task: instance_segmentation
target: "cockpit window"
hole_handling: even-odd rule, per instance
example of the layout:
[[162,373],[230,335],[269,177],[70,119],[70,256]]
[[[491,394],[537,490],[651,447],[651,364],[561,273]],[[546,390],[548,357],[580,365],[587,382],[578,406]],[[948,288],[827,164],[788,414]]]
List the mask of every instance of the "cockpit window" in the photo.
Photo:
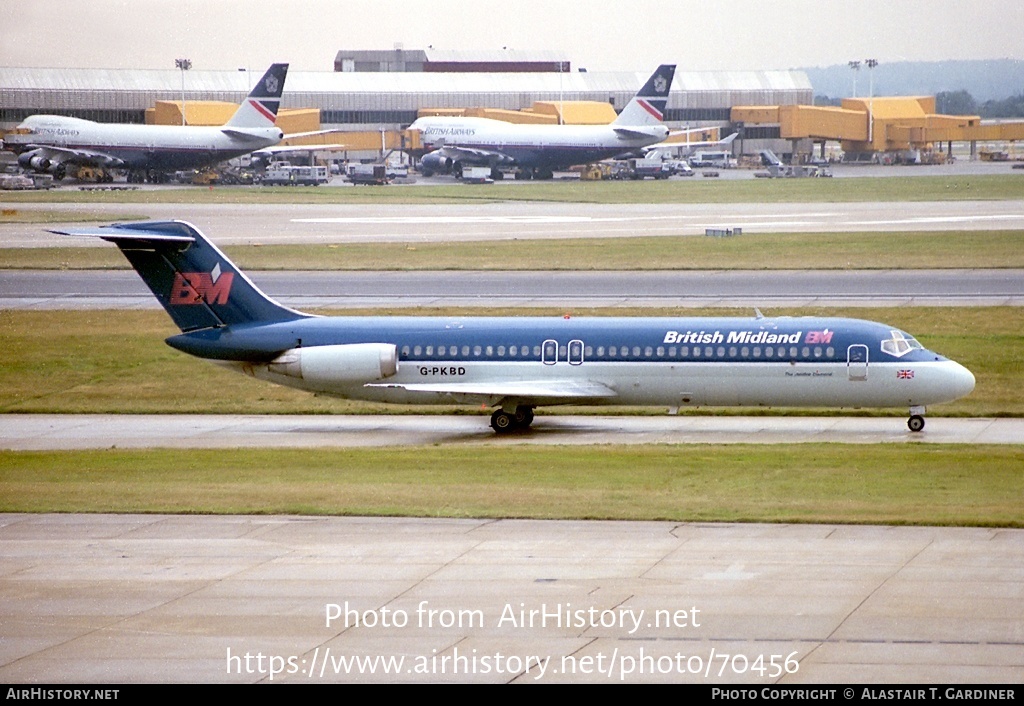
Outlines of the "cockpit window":
[[892,338],[881,341],[881,351],[895,357],[901,357],[909,353],[914,350],[920,350],[924,347],[915,339],[900,331],[894,330],[890,332]]

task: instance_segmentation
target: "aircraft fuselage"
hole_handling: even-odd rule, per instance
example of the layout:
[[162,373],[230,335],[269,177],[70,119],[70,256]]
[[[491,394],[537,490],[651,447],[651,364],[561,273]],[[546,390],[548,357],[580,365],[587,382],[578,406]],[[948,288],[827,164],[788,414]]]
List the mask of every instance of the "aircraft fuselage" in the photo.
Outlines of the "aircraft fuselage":
[[[973,389],[974,376],[959,364],[923,348],[907,334],[885,324],[853,319],[811,318],[566,318],[469,318],[465,319],[336,317],[312,318],[251,327],[237,326],[184,333],[168,339],[169,345],[194,355],[226,362],[255,377],[315,392],[354,399],[423,404],[468,401],[476,387],[496,381],[527,383],[556,380],[563,384],[598,384],[614,393],[580,403],[660,405],[671,407],[708,405],[842,407],[916,407],[957,399]],[[282,350],[367,343],[394,345],[398,355],[397,372],[378,381],[311,381],[276,372],[270,363]],[[460,384],[466,388],[465,398],[459,396]],[[555,402],[536,398],[538,405]]]
[[563,169],[573,165],[595,162],[663,141],[668,136],[668,127],[655,125],[619,130],[609,125],[576,126],[558,125],[523,125],[482,118],[439,119],[421,118],[409,128],[420,130],[423,152],[439,152],[451,159],[469,164],[512,165],[527,168]]
[[[88,154],[96,154],[95,164],[104,165],[103,157],[109,157],[106,166],[128,169],[144,169],[165,171],[198,168],[236,157],[278,143],[284,134],[278,127],[250,128],[233,128],[198,126],[171,126],[120,124],[106,124],[75,118],[39,115],[30,117],[5,139],[5,148],[19,154],[36,151],[53,163],[68,161],[89,162]],[[71,158],[72,153],[79,153],[81,158]]]

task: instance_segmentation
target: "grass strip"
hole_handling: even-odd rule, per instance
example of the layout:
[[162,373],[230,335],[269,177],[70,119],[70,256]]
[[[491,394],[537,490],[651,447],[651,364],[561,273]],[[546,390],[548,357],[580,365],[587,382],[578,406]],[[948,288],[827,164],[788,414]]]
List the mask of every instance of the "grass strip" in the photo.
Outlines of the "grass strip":
[[1019,200],[1024,192],[1024,175],[1009,172],[1004,174],[929,176],[901,175],[894,169],[893,176],[822,179],[684,179],[650,182],[617,181],[583,182],[577,180],[520,183],[500,182],[492,185],[436,184],[394,185],[374,188],[334,187],[192,187],[119,191],[89,191],[62,189],[43,192],[5,192],[4,203],[204,203],[252,204],[256,203],[439,204],[518,201],[576,203],[734,203],[875,202],[971,200]]
[[0,512],[70,512],[330,515],[821,523],[844,523],[1024,527],[1024,450],[1019,447],[906,444],[895,445],[661,446],[532,447],[512,444],[435,448],[315,449],[110,450],[59,452],[0,452]]

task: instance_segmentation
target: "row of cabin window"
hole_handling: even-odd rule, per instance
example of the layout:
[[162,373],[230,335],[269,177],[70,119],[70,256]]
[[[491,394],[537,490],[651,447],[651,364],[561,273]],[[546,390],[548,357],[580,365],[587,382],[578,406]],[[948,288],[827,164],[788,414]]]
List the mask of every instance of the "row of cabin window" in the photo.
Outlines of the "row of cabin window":
[[[633,346],[597,346],[596,359],[602,360],[638,357],[663,359],[690,358],[725,358],[728,351],[728,358],[758,359],[762,358],[811,359],[835,359],[835,347],[785,346],[729,346],[709,346],[696,346],[647,347]],[[418,358],[422,356],[445,358],[469,358],[471,353],[473,358],[541,358],[541,346],[515,345],[507,346],[443,346],[406,346],[401,349],[401,358]],[[595,347],[587,345],[584,351],[585,359],[595,359]],[[560,345],[558,353],[559,360],[565,360],[567,355],[566,345]]]

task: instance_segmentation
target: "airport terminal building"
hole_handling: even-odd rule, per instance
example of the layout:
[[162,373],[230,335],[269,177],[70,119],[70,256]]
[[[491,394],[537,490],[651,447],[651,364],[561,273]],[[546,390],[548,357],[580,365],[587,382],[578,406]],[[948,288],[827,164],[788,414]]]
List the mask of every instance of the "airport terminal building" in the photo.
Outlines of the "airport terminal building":
[[[414,121],[420,109],[491,108],[522,111],[539,101],[600,101],[622,110],[655,67],[643,67],[634,72],[446,71],[379,71],[289,72],[281,107],[319,109],[322,127],[358,130],[403,129]],[[124,70],[17,68],[0,67],[0,130],[10,130],[31,114],[44,113],[77,117],[103,122],[145,123],[147,110],[158,101],[181,101],[183,74],[177,70]],[[725,126],[733,106],[812,104],[813,91],[807,75],[800,71],[689,72],[677,70],[667,106],[666,123],[673,127]],[[191,70],[184,74],[184,101],[212,101],[241,102],[265,67],[254,67],[250,70]]]

